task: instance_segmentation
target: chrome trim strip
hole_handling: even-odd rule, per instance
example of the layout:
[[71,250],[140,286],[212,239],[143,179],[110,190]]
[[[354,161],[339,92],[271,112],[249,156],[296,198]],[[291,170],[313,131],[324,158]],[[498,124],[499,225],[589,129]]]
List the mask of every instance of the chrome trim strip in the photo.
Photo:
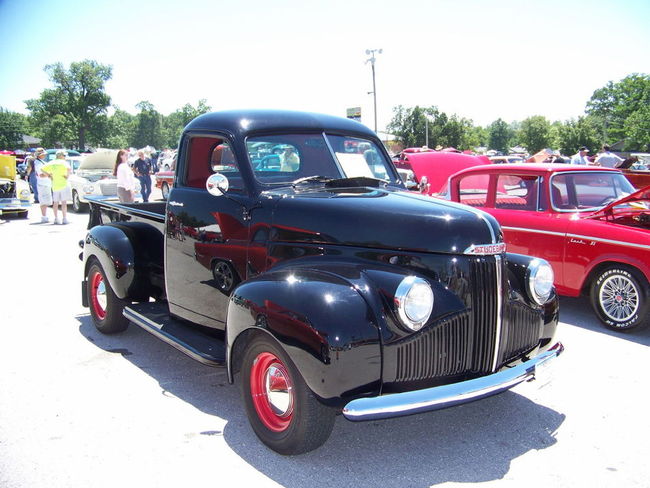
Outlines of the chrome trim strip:
[[502,278],[502,261],[501,256],[495,256],[496,264],[496,273],[497,307],[497,311],[495,336],[495,346],[492,366],[491,371],[496,371],[498,361],[501,338],[502,324],[502,299],[503,295]]
[[551,349],[540,354],[536,357],[510,368],[482,377],[457,383],[413,391],[352,400],[343,409],[343,415],[350,421],[362,421],[388,418],[441,409],[473,401],[485,397],[497,394],[525,381],[536,379],[536,368],[560,355],[564,349],[563,345],[558,342]]
[[502,229],[507,230],[542,234],[560,236],[569,238],[584,239],[599,242],[624,246],[638,248],[646,250],[650,250],[650,245],[646,245],[626,242],[617,240],[593,237],[593,236],[582,235],[567,233],[567,234],[556,232],[541,230],[523,228],[504,226],[502,226]]
[[525,232],[534,233],[538,233],[548,235],[553,235],[563,237],[567,235],[565,233],[557,232],[542,230],[523,228],[506,226],[502,226],[502,229],[507,230]]

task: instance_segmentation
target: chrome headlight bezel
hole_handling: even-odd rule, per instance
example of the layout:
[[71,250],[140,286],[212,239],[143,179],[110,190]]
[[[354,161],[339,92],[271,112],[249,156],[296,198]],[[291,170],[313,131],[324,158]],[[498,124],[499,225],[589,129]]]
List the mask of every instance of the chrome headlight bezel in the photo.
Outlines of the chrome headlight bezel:
[[421,278],[414,276],[408,276],[403,279],[398,286],[395,294],[394,301],[400,321],[409,331],[418,331],[426,324],[433,310],[434,300],[433,290],[427,281]]
[[90,194],[94,193],[95,189],[93,184],[86,184],[83,186],[83,190],[85,194]]
[[548,262],[544,259],[536,258],[530,262],[526,274],[527,288],[530,296],[538,305],[543,305],[548,301],[552,294],[554,287],[554,273],[552,268]]

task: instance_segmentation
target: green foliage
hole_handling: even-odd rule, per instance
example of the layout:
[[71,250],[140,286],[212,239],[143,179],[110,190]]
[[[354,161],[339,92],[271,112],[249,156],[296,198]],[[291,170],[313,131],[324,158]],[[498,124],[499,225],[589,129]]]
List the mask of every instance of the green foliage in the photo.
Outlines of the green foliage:
[[397,136],[405,147],[420,147],[427,144],[427,132],[428,134],[428,147],[440,146],[447,147],[454,147],[460,149],[468,149],[474,147],[475,142],[480,141],[484,136],[483,132],[475,129],[471,120],[459,117],[455,114],[450,117],[433,106],[424,108],[418,107],[408,108],[401,105],[393,108],[393,117],[387,127],[387,131]]
[[154,107],[149,101],[141,101],[136,106],[140,111],[135,117],[134,131],[130,146],[137,147],[143,147],[149,145],[159,148],[164,144],[163,129],[163,117]]
[[558,148],[563,155],[570,156],[576,153],[580,147],[585,146],[590,149],[592,155],[599,148],[600,138],[596,126],[592,118],[586,117],[580,117],[576,120],[570,120],[563,123],[557,123],[553,125],[556,130],[554,148]]
[[529,153],[533,154],[544,148],[552,147],[552,140],[551,125],[545,117],[541,116],[533,116],[522,121],[520,129],[517,135],[518,143],[526,147]]
[[181,109],[177,110],[164,118],[164,146],[172,148],[176,147],[180,138],[183,129],[190,121],[199,116],[210,111],[211,107],[207,103],[207,99],[200,99],[196,108],[189,103],[184,105]]
[[634,112],[626,119],[624,127],[627,138],[626,143],[626,149],[631,150],[645,151],[650,151],[650,105],[645,105]]
[[507,154],[514,136],[514,132],[506,122],[499,118],[490,124],[487,129],[488,135],[488,148]]
[[[98,118],[105,114],[111,98],[105,93],[105,84],[111,77],[112,68],[98,63],[92,60],[85,60],[80,62],[73,62],[67,71],[60,62],[44,67],[54,87],[43,91],[39,98],[25,101],[27,107],[36,122],[35,126],[45,145],[50,145],[58,142],[67,146],[76,146],[84,150],[88,131],[98,128]],[[61,131],[58,137],[56,131]]]
[[[630,137],[629,130],[633,129],[633,125],[626,122],[634,114],[647,108],[650,103],[650,75],[634,73],[615,83],[610,81],[603,87],[595,91],[586,105],[586,113],[592,117],[597,123],[599,132],[602,136],[602,142],[610,144],[621,140]],[[635,120],[639,119],[643,115],[636,115]],[[633,139],[637,140],[637,132]]]
[[26,133],[26,119],[24,115],[4,109],[5,108],[0,107],[0,149],[8,149],[10,150],[22,148],[23,144],[22,139],[22,135]]
[[134,138],[135,124],[135,117],[127,112],[116,107],[115,113],[108,119],[108,136],[105,146],[111,148],[125,148],[130,146],[130,142]]

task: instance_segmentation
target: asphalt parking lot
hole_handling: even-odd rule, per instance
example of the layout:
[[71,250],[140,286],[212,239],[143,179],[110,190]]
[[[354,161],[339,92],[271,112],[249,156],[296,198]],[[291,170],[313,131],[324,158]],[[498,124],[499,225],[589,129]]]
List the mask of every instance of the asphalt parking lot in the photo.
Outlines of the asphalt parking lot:
[[443,411],[384,421],[352,424],[339,416],[330,440],[318,450],[298,457],[283,457],[263,447],[249,427],[238,387],[229,385],[224,371],[201,365],[135,326],[117,336],[103,336],[96,331],[80,299],[81,265],[77,243],[85,234],[87,214],[69,214],[70,225],[39,224],[37,206],[33,206],[28,220],[9,220],[0,226],[1,271],[0,288],[0,487],[77,487],[278,486],[377,487],[478,486],[650,487],[649,439],[650,435],[650,329],[623,335],[609,332],[598,323],[586,299],[562,299],[559,334],[567,350],[555,364],[554,381],[540,389],[527,383],[498,396]]

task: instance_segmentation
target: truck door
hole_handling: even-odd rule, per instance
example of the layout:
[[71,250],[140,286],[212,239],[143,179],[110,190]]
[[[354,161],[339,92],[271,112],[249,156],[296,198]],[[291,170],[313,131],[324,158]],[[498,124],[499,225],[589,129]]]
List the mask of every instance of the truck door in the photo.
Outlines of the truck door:
[[[244,213],[249,198],[229,141],[224,137],[200,135],[191,135],[183,139],[180,153],[182,160],[178,161],[177,178],[168,198],[166,228],[166,281],[167,295],[171,313],[177,316],[208,327],[224,329],[230,291],[246,276],[246,255],[249,238],[249,227]],[[229,184],[227,195],[213,196],[206,189],[206,180],[212,174],[218,172],[227,177]]]

